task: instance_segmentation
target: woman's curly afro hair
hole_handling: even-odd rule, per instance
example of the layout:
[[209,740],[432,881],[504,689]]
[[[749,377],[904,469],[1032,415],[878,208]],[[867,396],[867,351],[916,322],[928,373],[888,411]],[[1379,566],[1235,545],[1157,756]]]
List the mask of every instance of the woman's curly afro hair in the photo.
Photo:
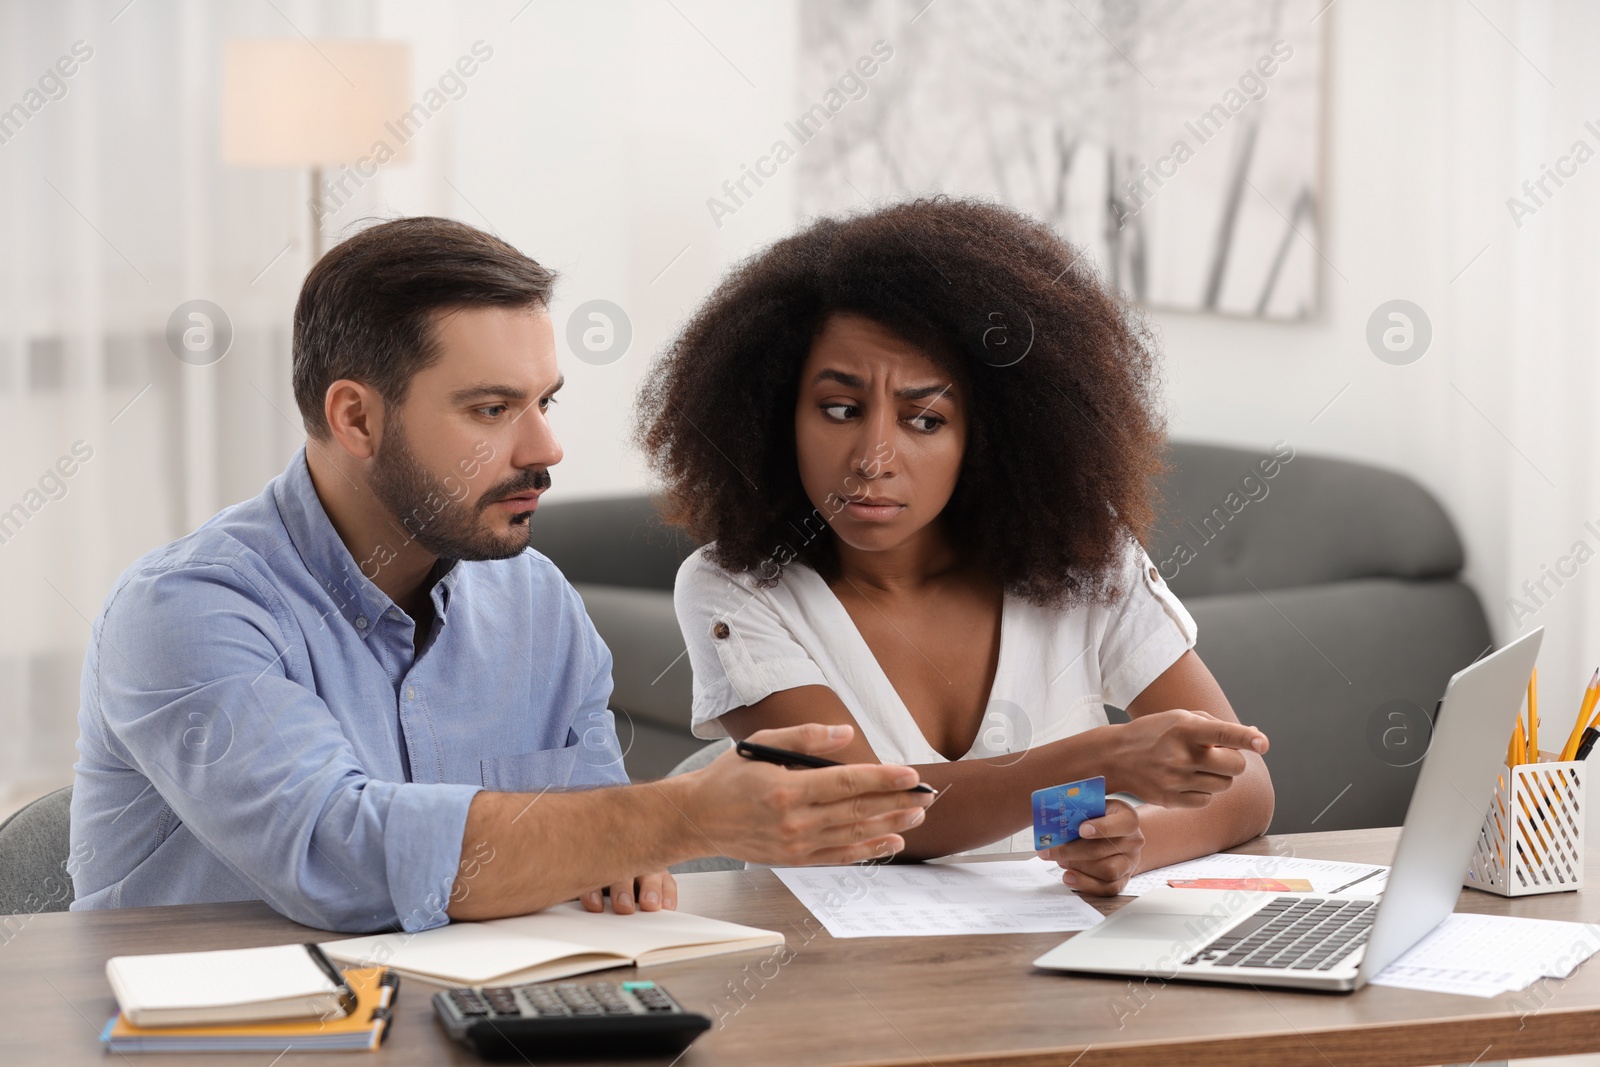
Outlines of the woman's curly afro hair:
[[1164,430],[1155,395],[1157,368],[1150,331],[1128,303],[1101,283],[1076,250],[1038,221],[992,203],[940,197],[903,203],[854,217],[820,220],[737,266],[660,357],[641,394],[639,440],[664,488],[663,517],[710,547],[713,562],[771,585],[795,559],[831,576],[836,560],[832,535],[805,536],[821,526],[798,478],[794,421],[800,372],[814,339],[830,316],[845,313],[865,316],[899,335],[953,375],[966,394],[968,441],[956,489],[940,518],[960,553],[992,575],[1009,594],[1050,607],[1114,598],[1130,538],[1143,541],[1154,519],[1155,481],[1163,472]]

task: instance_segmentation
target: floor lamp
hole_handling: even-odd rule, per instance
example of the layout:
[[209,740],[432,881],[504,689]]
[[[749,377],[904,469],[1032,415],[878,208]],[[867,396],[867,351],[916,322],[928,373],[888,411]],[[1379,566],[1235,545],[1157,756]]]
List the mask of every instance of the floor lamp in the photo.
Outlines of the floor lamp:
[[[222,108],[222,150],[225,163],[242,166],[310,168],[311,183],[310,212],[311,260],[314,265],[323,252],[324,168],[349,167],[361,185],[389,162],[405,162],[410,158],[409,131],[413,131],[410,46],[402,42],[367,40],[284,38],[232,40],[226,43]],[[341,188],[350,176],[340,176]]]

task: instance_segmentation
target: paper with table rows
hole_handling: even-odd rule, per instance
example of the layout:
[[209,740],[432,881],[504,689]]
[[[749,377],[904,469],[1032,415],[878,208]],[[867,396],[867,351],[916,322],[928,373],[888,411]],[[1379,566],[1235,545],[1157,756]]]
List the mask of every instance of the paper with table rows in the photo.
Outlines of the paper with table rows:
[[1485,997],[1522,990],[1542,978],[1565,978],[1600,949],[1600,925],[1481,914],[1452,913],[1431,932],[1372,979],[1372,984]]
[[772,870],[835,938],[930,936],[944,935],[1081,931],[1099,923],[1104,916],[1063,885],[1061,868],[1036,857],[1027,860],[911,865],[833,866],[776,869]]

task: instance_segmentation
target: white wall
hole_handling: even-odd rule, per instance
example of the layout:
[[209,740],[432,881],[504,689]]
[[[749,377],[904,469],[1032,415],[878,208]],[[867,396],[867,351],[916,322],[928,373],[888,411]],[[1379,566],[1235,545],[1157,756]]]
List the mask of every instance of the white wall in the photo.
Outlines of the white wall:
[[[630,444],[634,395],[649,360],[732,262],[793,227],[791,177],[783,174],[718,230],[703,203],[741,164],[766,151],[792,107],[797,22],[793,4],[634,0],[577,5],[534,4],[512,22],[519,5],[468,4],[455,12],[399,0],[381,5],[380,32],[413,40],[419,84],[480,38],[495,50],[464,97],[449,109],[448,141],[385,179],[383,209],[400,213],[443,212],[492,229],[562,275],[553,312],[568,381],[556,415],[568,458],[552,473],[558,499],[629,492],[645,484],[644,466]],[[603,368],[586,364],[568,354],[563,330],[573,307],[599,297],[623,306],[635,331],[630,349],[621,361]]]

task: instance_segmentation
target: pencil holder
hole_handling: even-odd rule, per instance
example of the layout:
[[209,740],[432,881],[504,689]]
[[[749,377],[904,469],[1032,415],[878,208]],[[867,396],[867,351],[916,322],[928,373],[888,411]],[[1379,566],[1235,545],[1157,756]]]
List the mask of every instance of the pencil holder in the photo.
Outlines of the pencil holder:
[[1582,888],[1584,861],[1584,761],[1549,761],[1503,768],[1464,881],[1467,886],[1510,897],[1575,890]]

